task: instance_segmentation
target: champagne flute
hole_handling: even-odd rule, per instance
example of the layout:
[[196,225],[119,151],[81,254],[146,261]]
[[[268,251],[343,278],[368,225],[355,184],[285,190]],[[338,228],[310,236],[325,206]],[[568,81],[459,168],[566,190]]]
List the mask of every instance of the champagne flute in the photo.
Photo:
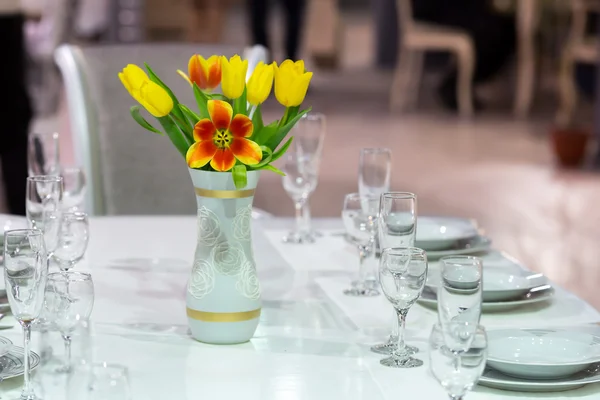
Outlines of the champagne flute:
[[53,259],[62,271],[67,271],[73,268],[84,256],[89,240],[89,223],[87,214],[78,212],[68,212],[61,215],[61,225],[58,243],[57,247],[53,255]]
[[[448,336],[444,331],[445,329],[440,324],[436,324],[433,328],[429,340],[429,349],[430,371],[435,378],[446,391],[451,400],[463,400],[465,395],[474,387],[480,378],[484,371],[487,358],[487,337],[485,329],[481,326],[476,326],[474,330],[473,339],[467,350],[461,354],[457,354],[448,347],[446,340]],[[452,328],[448,324],[446,328]]]
[[366,297],[379,295],[378,290],[368,285],[366,280],[367,276],[365,268],[365,259],[372,253],[376,226],[377,210],[379,202],[379,198],[362,196],[357,193],[353,193],[345,196],[342,214],[342,218],[348,237],[356,244],[359,255],[358,279],[352,282],[352,287],[348,289],[344,290],[344,294],[351,296]]
[[27,178],[26,201],[26,215],[30,229],[39,229],[44,235],[46,250],[51,255],[57,247],[59,235],[60,226],[61,204],[63,196],[63,178],[60,176],[47,176],[32,176]]
[[12,314],[22,327],[24,335],[24,385],[20,400],[33,400],[37,399],[30,380],[30,350],[31,328],[32,323],[36,321],[42,310],[44,302],[44,293],[48,272],[47,256],[45,246],[44,237],[41,231],[29,229],[8,231],[4,234],[4,274],[8,298]]
[[[316,165],[317,174],[319,170],[326,129],[326,119],[325,115],[320,113],[310,112],[302,117],[294,127],[292,132],[295,142],[301,149],[305,157],[309,157]],[[302,216],[304,220],[304,224],[309,235],[313,237],[321,237],[321,233],[313,231],[311,223],[311,219],[310,204],[308,200],[304,204],[302,210]]]
[[424,288],[427,277],[428,266],[427,257],[425,251],[418,248],[410,247],[408,248],[388,248],[383,250],[380,261],[379,274],[382,291],[397,312],[399,334],[396,348],[389,357],[381,360],[381,365],[397,368],[411,368],[423,365],[423,361],[410,357],[413,353],[407,349],[404,338],[406,317],[410,309],[420,296]]
[[61,175],[63,178],[63,183],[64,191],[63,196],[62,209],[67,212],[76,212],[82,210],[86,188],[86,180],[85,175],[82,169],[77,167],[64,167],[61,171]]
[[[417,218],[417,195],[407,192],[389,192],[381,195],[378,222],[378,236],[381,249],[397,247],[412,247],[415,243]],[[393,317],[393,325],[389,336],[387,342],[378,344],[371,347],[371,351],[380,354],[390,354],[395,349],[398,339],[398,335],[396,319],[396,313],[394,310]],[[411,346],[407,346],[408,350],[414,353],[418,352],[418,348]]]
[[71,335],[82,321],[88,321],[92,311],[94,302],[94,288],[91,275],[87,273],[68,271],[62,271],[49,274],[46,292],[45,306],[48,312],[50,319],[61,332],[65,346],[66,362],[63,371],[68,373],[71,363]]
[[391,168],[391,150],[388,148],[363,148],[360,153],[359,164],[359,192],[361,195],[378,197],[390,190]]
[[59,138],[59,134],[55,132],[49,133],[33,133],[29,135],[28,144],[28,170],[29,176],[44,175],[58,175],[60,171]]

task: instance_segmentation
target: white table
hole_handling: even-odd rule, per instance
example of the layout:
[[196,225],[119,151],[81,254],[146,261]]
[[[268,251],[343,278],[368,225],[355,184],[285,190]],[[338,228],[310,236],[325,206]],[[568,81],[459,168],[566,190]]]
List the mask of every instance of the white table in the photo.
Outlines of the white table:
[[[328,228],[340,227],[337,221],[317,221],[325,235],[316,246],[279,245],[279,233],[264,227],[280,228],[291,223],[277,219],[254,223],[254,241],[258,268],[263,288],[263,312],[258,331],[250,343],[233,346],[212,346],[193,341],[187,334],[184,294],[195,244],[196,226],[194,217],[112,217],[91,219],[91,240],[86,261],[79,268],[91,270],[95,282],[96,298],[94,312],[96,360],[124,364],[130,369],[134,399],[189,400],[204,399],[311,399],[366,399],[371,400],[404,398],[445,399],[445,394],[424,367],[408,370],[389,369],[379,365],[380,356],[370,352],[368,345],[385,338],[389,324],[390,310],[383,298],[359,299],[345,297],[339,294],[356,268],[356,259],[350,248]],[[408,340],[423,350],[418,356],[427,362],[426,341],[436,313],[416,305],[409,315]],[[576,306],[587,312],[565,311],[563,324],[572,324],[576,319],[599,323],[600,315],[578,299],[565,293],[561,307]],[[553,321],[539,313],[515,312],[511,315],[485,316],[483,321],[486,326],[505,326],[510,322],[540,324],[532,316],[539,315],[547,324]],[[528,396],[477,387],[468,399],[520,399]],[[600,386],[594,385],[557,396],[597,399]],[[22,379],[12,379],[0,384],[3,399],[19,392]],[[21,339],[20,328],[0,331],[19,345]]]

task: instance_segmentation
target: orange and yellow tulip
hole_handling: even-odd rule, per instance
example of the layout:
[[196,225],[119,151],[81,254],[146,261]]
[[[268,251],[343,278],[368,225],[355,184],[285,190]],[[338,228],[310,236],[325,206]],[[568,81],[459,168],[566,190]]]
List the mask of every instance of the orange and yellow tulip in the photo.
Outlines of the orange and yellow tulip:
[[238,114],[233,117],[233,109],[229,103],[219,100],[208,100],[207,105],[210,118],[204,118],[196,123],[193,134],[195,143],[191,145],[186,154],[186,160],[190,168],[200,168],[209,163],[214,170],[222,172],[232,170],[237,160],[246,165],[256,165],[262,160],[262,152],[259,145],[247,138],[251,136],[253,131],[252,121],[246,116],[242,114]]
[[189,76],[179,69],[177,72],[192,85],[194,82],[201,90],[211,90],[215,88],[220,84],[222,76],[221,67],[221,60],[219,56],[214,55],[206,59],[199,55],[193,55],[190,59],[188,65],[188,70]]
[[303,102],[308,89],[309,84],[313,74],[312,72],[305,72],[304,62],[302,60],[295,62],[286,59],[279,67],[275,66],[274,80],[275,84],[275,95],[277,99],[283,106],[288,107],[298,106]]

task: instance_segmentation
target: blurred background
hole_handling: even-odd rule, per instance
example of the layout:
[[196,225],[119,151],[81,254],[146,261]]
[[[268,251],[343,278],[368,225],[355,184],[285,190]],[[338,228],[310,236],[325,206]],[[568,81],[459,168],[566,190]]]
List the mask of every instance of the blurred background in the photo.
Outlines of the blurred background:
[[[24,16],[27,82],[34,112],[30,132],[60,131],[61,157],[66,165],[75,159],[72,142],[76,105],[68,105],[63,78],[55,63],[54,52],[64,42],[83,47],[118,46],[122,51],[135,53],[140,47],[192,43],[203,54],[206,44],[238,49],[255,44],[268,45],[272,59],[280,62],[286,57],[303,58],[314,76],[305,104],[327,116],[327,129],[318,187],[311,199],[313,217],[339,217],[344,194],[356,191],[358,156],[362,147],[391,147],[393,154],[392,189],[418,193],[420,213],[474,217],[490,233],[496,244],[533,265],[545,264],[546,274],[568,286],[600,280],[600,268],[588,269],[597,264],[600,181],[597,142],[600,125],[600,105],[595,98],[599,45],[597,29],[599,2],[582,0],[192,0],[21,0],[19,7]],[[277,175],[263,173],[254,205],[275,215],[293,215],[294,208]],[[112,67],[110,56],[95,58],[94,68],[106,61],[106,79],[96,84],[113,86],[124,97],[116,75],[121,67]],[[263,109],[266,120],[281,116],[281,107],[272,99]],[[146,135],[130,120],[122,119],[118,128],[133,135]],[[153,57],[151,65],[161,71],[161,62],[173,64],[168,54]],[[175,55],[183,71],[191,53]],[[178,81],[173,69],[166,83]],[[590,286],[581,294],[590,296],[595,287]],[[7,211],[0,195],[0,212]],[[165,151],[170,151],[171,144],[164,140]]]

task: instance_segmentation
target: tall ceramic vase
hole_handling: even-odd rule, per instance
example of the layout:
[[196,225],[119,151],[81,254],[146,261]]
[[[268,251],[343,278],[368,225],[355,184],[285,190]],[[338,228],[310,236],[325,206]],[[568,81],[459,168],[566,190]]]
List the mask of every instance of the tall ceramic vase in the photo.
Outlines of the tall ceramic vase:
[[247,173],[247,186],[240,191],[235,188],[231,174],[190,169],[190,173],[196,192],[198,211],[197,243],[193,267],[187,290],[187,316],[193,338],[203,342],[217,344],[232,344],[245,342],[252,338],[257,327],[261,311],[260,288],[253,254],[251,236],[251,224],[252,204],[255,190],[259,177],[259,172],[251,171]]

